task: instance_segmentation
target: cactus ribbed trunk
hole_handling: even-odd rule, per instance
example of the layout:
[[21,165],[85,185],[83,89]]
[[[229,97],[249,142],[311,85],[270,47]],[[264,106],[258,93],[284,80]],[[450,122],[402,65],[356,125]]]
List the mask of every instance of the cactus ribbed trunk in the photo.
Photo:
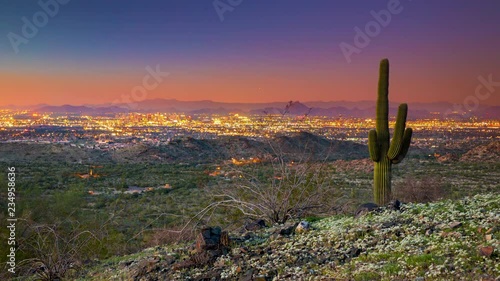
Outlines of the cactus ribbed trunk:
[[396,164],[402,161],[406,154],[410,145],[412,132],[411,128],[405,128],[407,113],[407,104],[402,104],[399,106],[393,139],[390,142],[389,125],[388,127],[389,120],[388,116],[389,110],[388,92],[389,84],[389,63],[387,59],[383,59],[380,64],[376,115],[376,130],[371,130],[368,137],[370,157],[374,162],[374,181],[373,185],[375,202],[379,205],[386,205],[391,198],[391,172],[392,164]]
[[386,156],[389,149],[390,138],[388,121],[389,107],[389,102],[388,98],[389,90],[389,64],[382,62],[380,65],[379,73],[378,92],[376,112],[376,126],[377,140],[380,157],[378,162],[375,162],[374,167],[374,198],[376,203],[380,205],[384,204],[390,199],[391,193],[391,163],[387,156]]
[[382,205],[389,201],[391,196],[391,170],[392,164],[388,158],[382,158],[379,162],[375,162],[374,167],[374,199],[377,204]]

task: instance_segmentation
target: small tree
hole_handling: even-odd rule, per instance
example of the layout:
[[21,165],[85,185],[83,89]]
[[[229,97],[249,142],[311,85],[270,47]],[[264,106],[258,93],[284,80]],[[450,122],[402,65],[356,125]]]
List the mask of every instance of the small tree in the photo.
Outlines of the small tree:
[[316,162],[304,160],[296,162],[292,161],[281,151],[273,148],[274,156],[267,161],[262,163],[228,167],[233,178],[230,183],[217,186],[210,190],[213,201],[198,214],[204,215],[220,207],[226,207],[237,211],[248,218],[265,219],[272,223],[282,224],[291,218],[301,218],[308,214],[331,213],[339,208],[338,203],[340,198],[338,190],[333,187],[332,179],[326,162]]

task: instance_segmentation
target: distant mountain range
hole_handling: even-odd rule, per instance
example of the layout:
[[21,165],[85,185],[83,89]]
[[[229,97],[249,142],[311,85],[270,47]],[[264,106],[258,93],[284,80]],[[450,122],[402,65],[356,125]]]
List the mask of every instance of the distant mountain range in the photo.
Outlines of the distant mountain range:
[[[265,103],[226,103],[207,100],[195,101],[181,101],[173,99],[151,99],[129,104],[111,104],[75,106],[71,105],[54,106],[42,104],[22,108],[40,112],[46,112],[80,114],[96,115],[135,112],[151,113],[158,112],[196,114],[218,114],[241,113],[264,115],[269,114],[276,114],[294,116],[315,116],[373,118],[375,111],[375,101],[333,101],[325,102],[321,101],[303,102],[296,101]],[[434,103],[409,103],[409,119],[434,118],[453,118],[457,119],[475,117],[493,119],[500,119],[500,106],[481,105],[475,110],[470,112],[460,111],[454,111],[454,104],[445,102],[438,102]],[[395,116],[399,103],[390,103],[390,113]],[[6,106],[10,109],[18,109],[21,107]]]

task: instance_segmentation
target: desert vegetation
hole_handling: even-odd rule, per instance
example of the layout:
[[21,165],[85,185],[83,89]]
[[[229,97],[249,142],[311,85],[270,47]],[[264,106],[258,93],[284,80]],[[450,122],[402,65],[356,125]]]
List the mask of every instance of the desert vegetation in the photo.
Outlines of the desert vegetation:
[[346,204],[342,193],[336,185],[330,173],[332,169],[330,164],[324,162],[314,163],[307,161],[290,161],[282,152],[272,156],[269,163],[250,165],[246,167],[227,167],[230,173],[236,175],[235,180],[228,183],[221,183],[209,189],[210,203],[200,215],[205,215],[217,208],[224,208],[226,214],[236,212],[233,220],[239,215],[247,219],[263,219],[272,224],[283,224],[290,220],[303,218],[308,215],[329,214],[342,210],[342,204]]
[[292,280],[314,278],[321,279],[352,280],[495,280],[500,274],[498,248],[500,243],[494,237],[499,234],[497,210],[500,202],[498,194],[484,194],[455,200],[445,200],[428,203],[415,203],[403,204],[400,211],[385,209],[356,218],[352,216],[337,216],[311,220],[311,229],[305,232],[281,235],[280,227],[270,227],[262,229],[243,239],[233,235],[234,242],[230,251],[218,257],[210,264],[201,263],[195,266],[175,270],[175,265],[189,258],[193,248],[189,243],[152,247],[133,255],[109,259],[92,267],[81,280],[163,279],[168,280],[235,280],[242,278],[269,280]]
[[[388,60],[381,63],[376,129],[370,132],[368,146],[348,141],[332,140],[306,132],[280,136],[264,141],[238,137],[207,140],[180,137],[165,147],[138,145],[125,149],[100,153],[95,151],[54,144],[10,144],[0,147],[0,162],[6,165],[14,161],[19,172],[18,189],[19,238],[20,280],[71,280],[174,279],[178,280],[202,278],[231,280],[238,277],[292,279],[307,276],[324,276],[353,280],[390,280],[403,278],[408,270],[414,278],[448,278],[460,263],[467,263],[470,268],[460,274],[482,277],[476,269],[483,261],[486,276],[492,276],[499,271],[493,265],[498,258],[494,211],[498,201],[499,162],[494,160],[498,154],[496,142],[479,145],[467,144],[451,152],[457,156],[443,160],[426,148],[409,149],[412,129],[405,129],[407,106],[401,104],[396,120],[393,140],[389,142],[388,117]],[[478,222],[478,236],[472,231],[476,225],[468,224],[459,231],[452,231],[445,226],[458,221],[463,226],[466,215],[463,202],[470,202],[477,210],[489,210]],[[379,205],[373,212],[357,218],[352,216],[360,204],[375,200]],[[461,260],[440,258],[443,250],[466,251],[469,256]],[[437,251],[411,252],[405,245],[420,245],[433,242]],[[474,241],[468,244],[449,244],[452,237],[465,237]],[[399,200],[402,208],[388,210],[384,205],[391,200]],[[8,231],[0,228],[0,237],[7,237]],[[486,150],[489,162],[482,161]],[[397,169],[391,170],[391,164],[399,164]],[[481,235],[489,235],[484,244]],[[7,202],[1,198],[0,203],[4,207]],[[0,219],[5,219],[6,213],[0,213]],[[401,243],[397,251],[390,250]],[[444,206],[458,211],[449,212]],[[473,196],[488,193],[484,197]]]
[[[271,161],[240,165],[224,162],[213,164],[127,163],[95,163],[93,170],[97,177],[82,178],[77,175],[89,173],[89,164],[64,164],[60,161],[52,161],[53,157],[65,157],[56,150],[56,154],[41,156],[39,165],[19,164],[19,213],[23,220],[19,224],[19,235],[24,247],[18,251],[18,257],[24,261],[25,274],[42,278],[36,270],[40,268],[61,273],[66,266],[65,276],[76,276],[97,265],[94,260],[121,260],[117,256],[135,255],[148,246],[165,247],[188,247],[202,227],[215,224],[238,234],[249,218],[265,218],[269,236],[280,229],[278,221],[292,226],[298,221],[307,219],[313,221],[332,216],[349,218],[359,204],[373,200],[372,177],[372,165],[368,160],[312,161],[304,153],[296,154],[293,159],[285,157],[270,157]],[[442,163],[418,150],[410,149],[405,160],[393,172],[393,198],[405,203],[416,202],[426,203],[449,199],[457,200],[480,193],[498,192],[498,162],[482,162],[478,155],[476,162],[472,152],[466,154],[469,160]],[[284,197],[290,199],[288,207],[279,209],[278,216],[266,215],[265,209],[243,209],[246,214],[231,204],[212,209],[205,217],[196,216],[212,203],[227,199],[226,194],[238,200],[230,203],[249,202],[256,204],[283,202]],[[29,247],[45,236],[44,253],[50,253],[59,242],[60,258],[50,256],[52,266],[46,266],[48,254],[44,257],[36,247]],[[141,193],[130,194],[122,193],[129,186],[164,186],[168,182],[172,188],[163,188]],[[63,255],[74,254],[74,262],[57,265]],[[266,200],[261,199],[247,190],[250,186],[261,192]],[[269,240],[249,236],[249,245]],[[24,151],[13,151],[8,157],[23,157]],[[299,192],[302,185],[319,189],[305,189],[305,193]],[[303,204],[308,202],[314,203],[306,209]],[[83,248],[79,246],[81,241],[88,241]],[[5,238],[7,233],[3,228],[0,234]],[[181,260],[186,254],[181,254],[176,260]],[[91,195],[88,191],[103,192]],[[317,135],[312,139],[317,143]],[[66,245],[64,241],[74,241]],[[71,251],[75,246],[79,251]],[[353,228],[357,222],[352,220]]]

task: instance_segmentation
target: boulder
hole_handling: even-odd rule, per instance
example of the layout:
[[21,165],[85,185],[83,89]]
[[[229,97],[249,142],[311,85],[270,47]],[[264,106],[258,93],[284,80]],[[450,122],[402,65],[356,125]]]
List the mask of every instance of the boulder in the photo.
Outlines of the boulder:
[[196,242],[195,251],[188,259],[177,263],[173,265],[173,270],[180,270],[180,269],[193,267],[202,266],[213,262],[220,256],[228,253],[230,246],[230,239],[227,231],[222,231],[221,227],[204,227],[201,231],[196,238]]
[[206,227],[201,230],[196,239],[196,252],[203,252],[209,250],[217,250],[225,247],[229,247],[230,243],[229,235],[228,235],[227,231],[222,231],[221,227]]
[[401,203],[400,201],[396,199],[397,200],[390,201],[387,206],[387,210],[388,209],[396,211],[400,211]]
[[296,234],[297,233],[301,233],[306,232],[310,230],[310,223],[306,221],[301,221],[297,226],[295,229]]
[[378,210],[379,208],[379,206],[377,204],[373,203],[365,203],[361,205],[360,205],[357,210],[356,209],[355,216],[356,218],[361,216],[369,212]]

